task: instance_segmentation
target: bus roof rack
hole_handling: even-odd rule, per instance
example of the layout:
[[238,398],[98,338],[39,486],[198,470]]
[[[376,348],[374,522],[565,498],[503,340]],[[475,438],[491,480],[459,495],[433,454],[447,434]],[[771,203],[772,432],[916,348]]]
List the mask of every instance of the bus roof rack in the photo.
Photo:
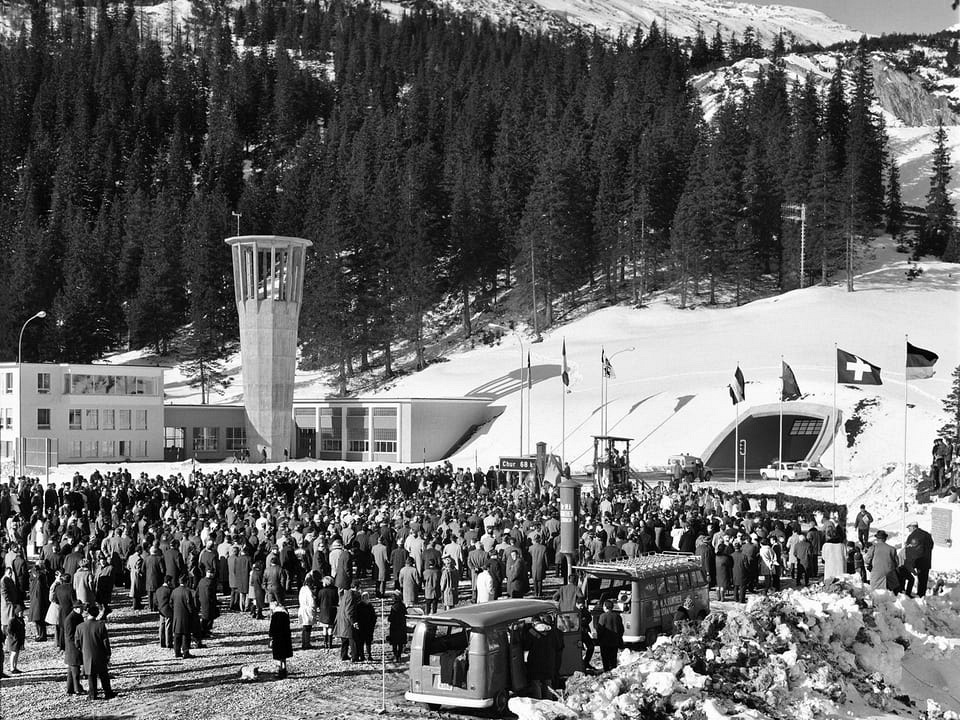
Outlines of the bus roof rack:
[[572,568],[580,572],[603,576],[614,576],[635,579],[639,579],[658,574],[667,569],[701,568],[701,560],[700,555],[675,552],[656,552],[642,555],[632,558],[623,558],[616,560],[595,562],[584,565],[577,565]]

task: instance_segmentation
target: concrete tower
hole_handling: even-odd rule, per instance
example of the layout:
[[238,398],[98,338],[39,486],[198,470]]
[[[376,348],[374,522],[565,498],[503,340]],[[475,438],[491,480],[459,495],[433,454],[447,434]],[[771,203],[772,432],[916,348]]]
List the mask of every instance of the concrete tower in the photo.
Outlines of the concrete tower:
[[284,459],[284,451],[292,449],[292,410],[299,315],[301,304],[306,251],[313,243],[303,238],[272,236],[238,236],[225,239],[232,251],[236,303],[238,308],[247,432],[247,445],[253,459],[259,459],[265,447],[268,460],[277,461]]

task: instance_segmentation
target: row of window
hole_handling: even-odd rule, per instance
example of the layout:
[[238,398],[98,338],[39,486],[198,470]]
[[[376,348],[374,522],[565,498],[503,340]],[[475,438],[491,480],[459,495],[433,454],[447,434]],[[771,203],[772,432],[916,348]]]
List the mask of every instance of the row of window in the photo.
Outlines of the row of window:
[[[135,395],[158,396],[158,378],[121,375],[99,375],[66,373],[64,377],[64,394],[105,395]],[[37,372],[37,392],[41,394],[51,393],[51,374],[47,372]],[[14,372],[4,373],[3,392],[11,395],[14,390]]]
[[148,458],[148,444],[146,440],[85,440],[83,441],[70,441],[69,458]]
[[[194,451],[218,451],[220,447],[220,427],[193,427],[192,432],[192,447]],[[246,427],[226,427],[225,432],[225,451],[233,452],[247,448]],[[183,448],[186,434],[185,428],[177,427],[166,427],[165,432],[165,447],[172,447]]]
[[[68,426],[70,430],[148,430],[148,411],[144,409],[75,409],[68,409]],[[51,429],[51,410],[47,408],[37,408],[37,429]]]

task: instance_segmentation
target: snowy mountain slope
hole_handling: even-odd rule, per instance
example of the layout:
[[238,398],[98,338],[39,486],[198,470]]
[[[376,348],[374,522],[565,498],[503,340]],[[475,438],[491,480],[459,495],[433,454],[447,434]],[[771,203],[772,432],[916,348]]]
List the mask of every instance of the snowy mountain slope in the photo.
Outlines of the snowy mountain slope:
[[534,0],[447,0],[441,4],[460,12],[511,20],[521,25],[557,29],[570,25],[593,28],[603,33],[615,36],[622,31],[631,35],[638,25],[646,32],[654,21],[663,30],[676,37],[695,37],[698,27],[711,37],[717,27],[726,39],[734,32],[741,39],[749,26],[758,32],[764,45],[771,45],[778,32],[782,31],[787,39],[802,43],[828,45],[860,38],[861,33],[833,20],[823,13],[808,9],[777,5],[762,6],[717,0]]
[[[960,116],[955,110],[960,100],[960,81],[949,78],[927,66],[916,73],[907,73],[897,67],[896,56],[878,52],[871,55],[876,100],[874,111],[883,115],[890,141],[889,152],[899,165],[904,203],[923,206],[928,189],[933,137],[939,119],[948,127],[948,139],[952,158],[960,159]],[[749,58],[695,77],[693,83],[700,96],[705,117],[709,120],[724,101],[740,101],[763,72],[770,72],[772,60]],[[783,66],[790,85],[804,82],[810,76],[824,94],[838,63],[844,61],[843,56],[833,52],[806,54],[788,54],[783,57]],[[951,188],[954,198],[960,201],[960,177],[954,177]]]

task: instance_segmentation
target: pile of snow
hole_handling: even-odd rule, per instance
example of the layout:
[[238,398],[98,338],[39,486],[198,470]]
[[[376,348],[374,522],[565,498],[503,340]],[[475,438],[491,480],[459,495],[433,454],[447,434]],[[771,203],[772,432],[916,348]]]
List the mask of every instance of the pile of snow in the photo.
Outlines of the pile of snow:
[[571,717],[611,720],[646,717],[720,720],[725,717],[810,719],[848,715],[860,718],[896,715],[956,718],[960,705],[956,681],[960,674],[960,588],[954,587],[938,595],[916,600],[845,583],[828,589],[794,590],[751,599],[747,606],[709,614],[700,627],[672,637],[660,637],[653,647],[642,652],[622,651],[618,668],[597,678],[577,674],[568,681],[560,713],[553,704],[516,703],[519,719]]

